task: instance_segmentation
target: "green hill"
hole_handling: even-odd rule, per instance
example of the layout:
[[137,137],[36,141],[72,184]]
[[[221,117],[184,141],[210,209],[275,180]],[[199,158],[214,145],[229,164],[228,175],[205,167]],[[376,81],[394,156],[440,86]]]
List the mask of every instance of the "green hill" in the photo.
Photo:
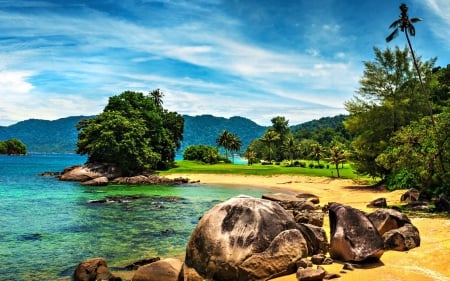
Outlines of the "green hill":
[[[52,121],[35,119],[25,120],[9,126],[0,126],[0,141],[16,138],[22,141],[27,147],[28,153],[74,153],[76,149],[76,145],[78,133],[76,129],[76,125],[80,120],[93,117],[91,116],[73,116],[71,117],[63,118]],[[242,142],[242,149],[244,150],[252,140],[262,137],[268,127],[259,125],[249,119],[242,117],[233,117],[229,118],[217,117],[210,115],[192,116],[184,115],[183,118],[185,119],[183,140],[180,152],[190,145],[202,144],[216,146],[215,140],[223,130],[227,130],[232,133],[238,135]],[[340,124],[345,116],[337,116],[335,117],[327,117],[297,125],[291,126],[293,131],[300,130],[311,130],[329,127],[334,128]]]

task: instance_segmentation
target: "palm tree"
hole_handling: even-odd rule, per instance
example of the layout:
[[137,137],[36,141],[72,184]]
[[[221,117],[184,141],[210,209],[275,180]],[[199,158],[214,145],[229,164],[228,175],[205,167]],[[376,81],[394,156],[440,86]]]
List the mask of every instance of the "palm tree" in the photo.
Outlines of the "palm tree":
[[157,89],[150,92],[149,93],[149,94],[154,102],[158,107],[162,107],[164,94],[160,89]]
[[293,158],[294,154],[298,149],[298,144],[296,140],[292,134],[289,134],[283,144],[283,150],[289,155],[290,165],[291,167],[293,164]]
[[392,40],[397,36],[399,31],[404,32],[406,37],[409,48],[413,59],[413,63],[416,71],[418,75],[419,80],[422,90],[426,96],[427,105],[429,112],[433,124],[434,126],[434,121],[432,109],[429,99],[428,94],[423,83],[422,77],[412,46],[409,35],[415,36],[415,28],[413,24],[419,21],[422,21],[422,19],[417,17],[409,19],[408,13],[408,8],[406,4],[402,3],[399,7],[401,11],[400,17],[389,26],[389,28],[395,28],[393,32],[386,38],[386,42],[390,42]]
[[328,160],[330,164],[334,164],[336,168],[338,178],[339,176],[340,178],[339,165],[340,163],[344,163],[346,161],[345,154],[346,154],[344,150],[339,147],[340,146],[335,145],[330,148],[330,157],[326,159]]
[[324,151],[322,146],[318,143],[313,143],[311,146],[311,152],[310,156],[314,159],[317,160],[318,165],[320,165],[320,159],[324,157]]
[[280,139],[280,135],[276,131],[272,129],[268,129],[265,133],[265,134],[261,139],[261,141],[267,144],[269,152],[269,161],[271,161],[272,160],[273,144]]
[[245,155],[248,161],[248,165],[252,165],[254,160],[256,157],[256,152],[250,147],[248,147],[246,152]]
[[[240,151],[242,143],[238,136],[235,134],[231,134],[230,137],[228,147],[229,150],[233,152],[237,152]],[[234,153],[232,153],[232,159],[234,165]]]
[[216,139],[216,143],[218,147],[223,147],[225,150],[226,157],[228,160],[228,151],[231,135],[232,134],[228,131],[227,130],[223,130],[220,134],[218,138]]

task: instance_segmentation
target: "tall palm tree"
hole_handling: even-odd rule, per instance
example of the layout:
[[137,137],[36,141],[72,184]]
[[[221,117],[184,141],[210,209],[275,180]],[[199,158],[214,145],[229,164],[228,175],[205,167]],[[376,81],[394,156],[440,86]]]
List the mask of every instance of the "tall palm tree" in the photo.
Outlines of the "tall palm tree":
[[298,143],[295,138],[292,134],[289,134],[283,144],[283,149],[289,156],[290,163],[291,167],[293,163],[293,158],[296,151],[297,153],[298,147]]
[[318,143],[313,143],[311,146],[311,150],[310,157],[311,157],[316,160],[318,165],[320,165],[320,158],[321,160],[324,156],[324,150],[322,146]]
[[[235,134],[231,134],[228,147],[230,151],[235,152],[236,152],[240,151],[242,143],[238,136]],[[232,161],[234,165],[234,153],[232,153]]]
[[390,42],[392,40],[397,36],[399,31],[404,32],[406,37],[409,48],[413,59],[413,63],[416,71],[418,75],[419,80],[422,90],[426,96],[426,100],[431,120],[434,126],[434,121],[432,109],[429,99],[428,92],[425,88],[422,78],[420,70],[413,50],[409,35],[414,36],[416,34],[414,25],[412,24],[423,20],[417,17],[410,19],[408,15],[408,8],[406,4],[402,3],[399,7],[401,11],[400,17],[389,26],[389,28],[395,28],[393,32],[386,38],[386,42]]

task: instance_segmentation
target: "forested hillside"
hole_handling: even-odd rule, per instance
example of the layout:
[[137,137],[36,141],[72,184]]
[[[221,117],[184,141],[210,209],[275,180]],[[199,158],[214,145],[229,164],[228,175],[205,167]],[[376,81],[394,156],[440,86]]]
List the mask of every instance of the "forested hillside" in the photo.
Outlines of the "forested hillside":
[[[12,138],[20,139],[27,147],[28,152],[33,153],[74,153],[76,149],[76,145],[78,133],[76,129],[76,125],[80,120],[93,117],[91,116],[73,116],[52,121],[33,119],[25,120],[9,126],[0,126],[0,141]],[[242,143],[242,150],[244,150],[252,140],[259,138],[263,136],[268,127],[259,125],[249,119],[241,117],[233,117],[229,118],[217,117],[210,115],[192,116],[184,115],[184,131],[182,145],[180,151],[181,153],[188,145],[203,144],[215,146],[217,138],[222,131],[226,130],[239,136]],[[297,125],[291,126],[293,131],[312,131],[325,128],[334,128],[341,125],[343,116],[337,116],[315,120]]]

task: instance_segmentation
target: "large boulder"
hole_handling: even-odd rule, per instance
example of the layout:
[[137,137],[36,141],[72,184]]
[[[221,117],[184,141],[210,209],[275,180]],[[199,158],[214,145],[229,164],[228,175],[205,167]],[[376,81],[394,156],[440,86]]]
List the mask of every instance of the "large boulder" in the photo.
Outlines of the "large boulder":
[[391,209],[379,209],[367,215],[367,216],[376,228],[381,236],[386,232],[403,226],[406,224],[412,224],[408,217],[404,214],[397,210]]
[[330,256],[334,259],[344,261],[352,261],[359,262],[371,259],[379,259],[384,252],[384,243],[376,228],[363,212],[357,209],[338,203],[329,203],[330,235]]
[[445,212],[450,213],[450,198],[443,194],[440,194],[438,198],[435,202],[436,210],[439,212]]
[[135,273],[131,281],[178,281],[183,267],[183,263],[181,260],[173,258],[169,258],[161,260],[142,266],[140,266]]
[[106,260],[102,258],[93,258],[84,261],[80,263],[77,267],[74,272],[73,279],[75,281],[94,281],[98,280],[113,281],[119,281],[123,280],[119,277],[115,277],[110,271],[107,266]]
[[238,196],[215,206],[202,217],[191,236],[186,249],[185,266],[184,274],[185,280],[265,280],[287,274],[294,273],[296,269],[295,263],[309,254],[305,239],[290,215],[278,204],[269,200]]
[[418,229],[414,225],[410,224],[406,224],[399,228],[390,230],[383,234],[384,246],[386,250],[407,251],[413,248],[420,246],[420,237]]

